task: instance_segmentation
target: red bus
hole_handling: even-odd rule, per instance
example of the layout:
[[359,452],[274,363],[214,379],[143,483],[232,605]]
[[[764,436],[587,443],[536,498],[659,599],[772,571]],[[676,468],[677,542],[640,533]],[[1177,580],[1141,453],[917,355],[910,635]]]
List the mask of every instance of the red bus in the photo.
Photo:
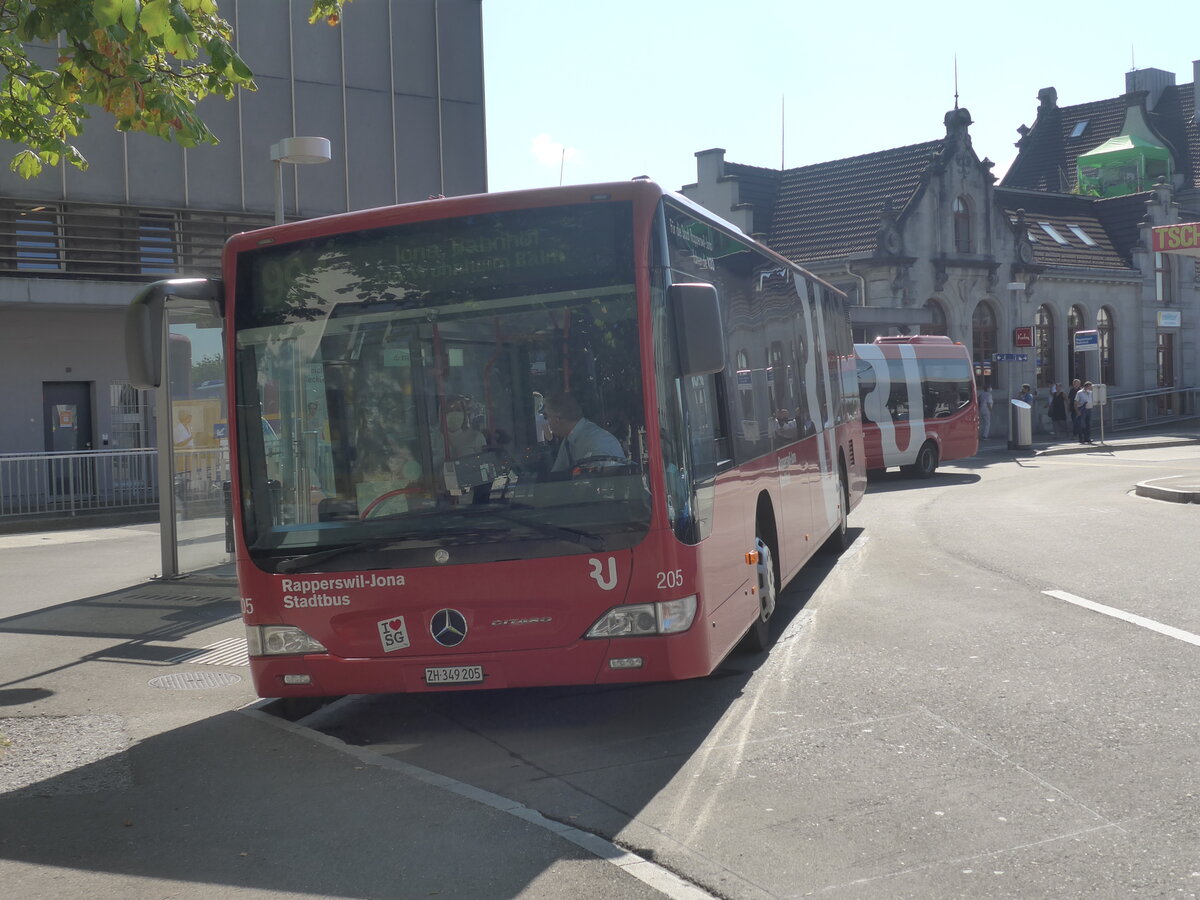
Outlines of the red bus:
[[[126,324],[132,379],[153,386],[165,303],[221,307],[226,324],[236,561],[255,687],[265,697],[653,681],[706,676],[740,642],[764,649],[777,594],[823,544],[837,550],[847,542],[847,517],[866,487],[858,395],[845,298],[837,290],[684,199],[641,181],[440,199],[292,223],[232,237],[223,252],[223,280],[183,279],[150,285],[133,301]],[[268,397],[277,407],[278,448],[272,459],[259,420]]]
[[879,337],[871,344],[855,344],[868,471],[898,466],[907,473],[921,477],[931,477],[940,462],[973,456],[978,451],[979,429],[978,405],[971,359],[965,347],[944,336],[922,335],[906,337]]

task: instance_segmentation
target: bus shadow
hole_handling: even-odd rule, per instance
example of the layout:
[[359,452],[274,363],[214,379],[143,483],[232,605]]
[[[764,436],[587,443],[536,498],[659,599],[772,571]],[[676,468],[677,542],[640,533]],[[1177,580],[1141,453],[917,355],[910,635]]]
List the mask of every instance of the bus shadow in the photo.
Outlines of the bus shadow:
[[[681,682],[632,685],[543,688],[437,694],[363,696],[330,705],[301,723],[350,744],[526,805],[553,819],[616,841],[644,811],[674,785],[691,762],[705,754],[725,754],[727,730],[774,729],[777,725],[756,714],[759,692],[774,690],[762,682],[762,671],[773,659],[779,667],[809,635],[805,613],[812,596],[827,583],[840,557],[818,554],[782,591],[772,623],[772,650],[757,654],[734,651],[709,677]],[[654,847],[639,847],[639,853],[652,859]],[[851,541],[859,539],[864,529],[851,529]]]
[[870,473],[868,477],[867,495],[936,487],[951,487],[976,484],[982,480],[980,475],[969,472],[939,470],[926,479],[910,476],[904,473],[891,471]]

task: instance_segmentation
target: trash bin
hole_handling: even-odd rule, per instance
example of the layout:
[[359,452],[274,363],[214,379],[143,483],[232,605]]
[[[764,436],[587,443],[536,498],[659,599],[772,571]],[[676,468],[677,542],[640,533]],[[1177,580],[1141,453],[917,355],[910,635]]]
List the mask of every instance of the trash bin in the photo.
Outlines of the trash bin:
[[1032,405],[1023,401],[1014,399],[1010,403],[1010,415],[1008,447],[1011,449],[1028,450],[1032,449]]

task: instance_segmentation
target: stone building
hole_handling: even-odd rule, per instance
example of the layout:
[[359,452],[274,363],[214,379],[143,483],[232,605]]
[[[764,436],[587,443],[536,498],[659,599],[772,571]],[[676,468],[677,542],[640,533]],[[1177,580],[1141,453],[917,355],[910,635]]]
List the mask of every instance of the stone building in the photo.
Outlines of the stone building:
[[[1114,395],[1197,383],[1197,294],[1195,260],[1150,253],[1150,227],[1194,218],[1200,160],[1194,85],[1175,86],[1169,73],[1145,70],[1129,73],[1124,96],[1060,109],[1053,88],[1042,91],[1036,124],[1022,129],[1018,157],[1000,185],[971,143],[969,111],[957,107],[944,116],[945,135],[937,140],[782,171],[729,163],[720,149],[698,152],[698,180],[682,192],[844,290],[852,299],[851,317],[858,341],[895,333],[942,333],[970,347],[979,380],[989,381],[1000,397],[1028,381],[1046,398],[1052,385],[1078,377],[1106,383]],[[1097,330],[1099,351],[1073,352],[1075,332]],[[1179,412],[1174,400],[1159,405],[1165,415]]]
[[[239,51],[256,73],[257,91],[240,93],[235,101],[205,100],[201,111],[221,144],[187,149],[154,138],[115,132],[111,117],[97,110],[78,143],[91,166],[84,172],[60,165],[27,182],[0,165],[0,382],[0,453],[149,446],[155,434],[149,397],[127,385],[123,349],[125,308],[142,283],[166,277],[217,274],[223,241],[232,233],[272,224],[275,202],[271,146],[285,137],[317,135],[330,139],[333,160],[323,165],[284,165],[283,201],[287,218],[308,217],[446,195],[486,192],[481,0],[393,0],[349,5],[339,28],[308,24],[309,0],[220,0],[220,13],[234,25]],[[6,163],[18,148],[0,143],[0,158]],[[34,54],[54,53],[53,48],[32,47]]]

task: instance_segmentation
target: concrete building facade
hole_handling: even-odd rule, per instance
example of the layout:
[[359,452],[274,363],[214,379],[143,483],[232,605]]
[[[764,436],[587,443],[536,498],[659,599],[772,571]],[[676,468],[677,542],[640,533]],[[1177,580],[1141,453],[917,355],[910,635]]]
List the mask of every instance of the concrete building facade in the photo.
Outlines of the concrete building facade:
[[[303,0],[220,0],[220,13],[234,26],[238,51],[255,72],[258,91],[241,91],[234,101],[205,100],[200,111],[221,143],[188,149],[145,136],[118,133],[105,113],[96,112],[78,143],[90,164],[86,172],[60,166],[29,182],[0,166],[0,381],[1,453],[150,445],[154,431],[149,398],[127,385],[123,349],[123,317],[129,301],[142,284],[164,277],[217,274],[222,243],[231,234],[272,223],[276,199],[271,145],[294,135],[320,135],[330,140],[333,160],[323,165],[284,165],[283,198],[286,218],[302,218],[487,189],[481,0],[364,0],[348,5],[339,28],[306,22],[312,4]],[[55,410],[68,405],[78,410],[70,433],[58,427]],[[0,155],[6,162],[18,148],[0,144]]]

